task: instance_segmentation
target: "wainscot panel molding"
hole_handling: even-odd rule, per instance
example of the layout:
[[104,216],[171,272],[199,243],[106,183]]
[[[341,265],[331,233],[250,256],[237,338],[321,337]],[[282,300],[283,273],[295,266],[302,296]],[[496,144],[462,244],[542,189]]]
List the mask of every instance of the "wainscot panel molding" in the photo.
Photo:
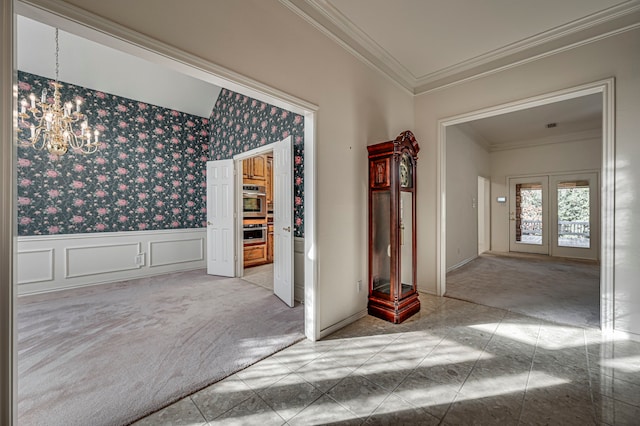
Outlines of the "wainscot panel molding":
[[206,268],[206,229],[180,229],[173,230],[139,231],[62,235],[18,237],[18,295],[32,294],[120,281],[180,271]]
[[304,303],[304,280],[305,240],[301,237],[294,237],[294,299],[299,302]]

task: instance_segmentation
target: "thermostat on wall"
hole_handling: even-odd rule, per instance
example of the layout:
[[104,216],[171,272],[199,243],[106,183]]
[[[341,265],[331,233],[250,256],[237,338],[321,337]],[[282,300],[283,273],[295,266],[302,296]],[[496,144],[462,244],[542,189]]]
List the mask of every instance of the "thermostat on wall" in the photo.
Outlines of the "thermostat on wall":
[[507,200],[505,196],[498,196],[496,199],[497,202],[500,203],[506,203],[506,199]]

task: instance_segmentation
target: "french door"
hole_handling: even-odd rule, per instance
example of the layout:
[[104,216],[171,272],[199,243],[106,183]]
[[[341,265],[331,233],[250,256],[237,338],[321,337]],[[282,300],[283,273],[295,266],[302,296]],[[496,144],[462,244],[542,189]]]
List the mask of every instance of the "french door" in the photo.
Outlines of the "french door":
[[509,179],[510,197],[510,251],[546,254],[556,256],[589,259],[598,259],[599,245],[598,190],[599,186],[597,173],[577,173],[575,174],[551,175]]

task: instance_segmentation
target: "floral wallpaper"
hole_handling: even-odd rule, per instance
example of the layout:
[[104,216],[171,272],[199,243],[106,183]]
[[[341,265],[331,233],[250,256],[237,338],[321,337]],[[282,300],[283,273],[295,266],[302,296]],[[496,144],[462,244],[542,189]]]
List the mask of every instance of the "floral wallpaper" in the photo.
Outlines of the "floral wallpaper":
[[[100,131],[102,144],[97,153],[87,156],[70,152],[59,158],[29,147],[18,147],[18,234],[22,236],[36,235],[193,228],[205,226],[206,207],[205,172],[209,149],[209,119],[192,115],[81,87],[63,83],[62,102],[81,99],[83,111],[87,114],[90,126]],[[47,87],[50,98],[53,93],[49,79],[19,71],[19,101],[34,92],[39,100],[43,88]],[[24,140],[30,136],[29,121],[19,124],[20,130],[19,139]]]
[[210,155],[211,160],[228,159],[239,153],[245,152],[261,146],[279,141],[291,135],[293,143],[294,159],[294,235],[298,237],[304,237],[304,117],[294,113],[228,90],[222,89],[211,115],[210,126],[211,130]]

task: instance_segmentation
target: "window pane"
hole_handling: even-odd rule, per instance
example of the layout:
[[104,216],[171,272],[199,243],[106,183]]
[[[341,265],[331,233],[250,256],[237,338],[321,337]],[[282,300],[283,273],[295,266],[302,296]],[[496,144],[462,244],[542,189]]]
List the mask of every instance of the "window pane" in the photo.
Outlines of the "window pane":
[[559,182],[557,188],[558,204],[558,246],[565,247],[590,248],[590,194],[589,181],[579,181]]
[[543,226],[542,221],[542,185],[539,183],[525,183],[516,185],[516,241],[521,243],[528,244],[542,245]]

